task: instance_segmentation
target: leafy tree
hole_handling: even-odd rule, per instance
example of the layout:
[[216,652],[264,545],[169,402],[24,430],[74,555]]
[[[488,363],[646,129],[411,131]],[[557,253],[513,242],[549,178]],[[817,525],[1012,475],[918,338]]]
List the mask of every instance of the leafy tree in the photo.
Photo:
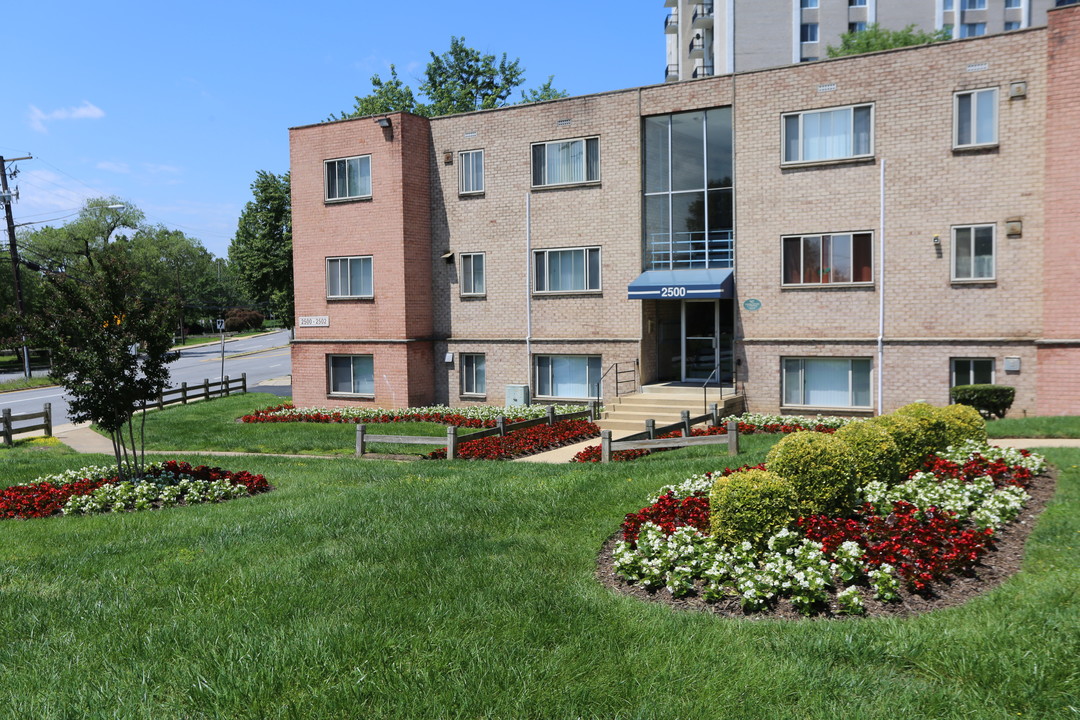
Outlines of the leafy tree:
[[45,276],[45,312],[31,320],[36,340],[52,351],[54,377],[61,378],[69,397],[71,417],[76,422],[91,421],[110,434],[119,472],[122,477],[139,477],[145,468],[143,443],[136,447],[133,417],[136,410],[142,408],[164,388],[169,378],[167,364],[175,358],[169,351],[172,337],[168,319],[170,308],[142,295],[135,263],[122,247],[103,248],[93,257],[93,265],[80,278],[64,273],[50,273]]
[[[430,51],[431,60],[426,67],[423,81],[419,87],[423,102],[419,101],[411,88],[400,80],[392,64],[390,80],[384,82],[377,73],[371,77],[372,92],[365,96],[356,96],[353,111],[344,111],[338,116],[331,115],[329,119],[334,120],[403,111],[429,117],[506,106],[514,90],[525,81],[519,58],[509,62],[504,52],[500,59],[467,46],[464,38],[452,37],[449,50],[439,55]],[[553,87],[553,75],[542,86],[522,92],[522,102],[535,102],[566,97],[568,92]]]
[[290,176],[286,173],[280,176],[266,171],[258,171],[256,180],[251,186],[255,198],[247,203],[239,219],[237,231],[229,247],[229,260],[236,278],[244,290],[256,302],[266,304],[289,329],[293,324],[293,276],[291,222]]
[[522,92],[522,103],[532,103],[558,99],[568,97],[569,93],[565,90],[558,89],[553,87],[553,82],[554,76],[550,75],[546,82],[537,88],[530,89]]
[[876,23],[872,23],[865,30],[841,34],[841,43],[839,47],[827,46],[827,53],[830,58],[860,54],[877,51],[951,40],[951,33],[945,28],[932,32],[927,32],[915,29],[915,25],[910,25],[900,30],[887,30]]
[[391,79],[384,82],[377,73],[371,77],[372,93],[364,97],[356,96],[353,111],[342,111],[340,116],[331,115],[328,119],[335,120],[396,112],[406,112],[415,113],[417,109],[417,104],[411,88],[403,83],[398,76],[394,65],[390,65]]

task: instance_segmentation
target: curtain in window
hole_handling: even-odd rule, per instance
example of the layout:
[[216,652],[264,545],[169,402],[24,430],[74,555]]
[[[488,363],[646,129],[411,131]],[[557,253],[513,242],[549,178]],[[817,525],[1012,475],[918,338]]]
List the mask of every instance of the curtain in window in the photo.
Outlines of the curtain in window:
[[852,121],[850,108],[824,112],[808,113],[803,116],[803,161],[811,161],[851,156],[851,133]]
[[369,355],[360,356],[330,356],[330,387],[332,393],[374,395],[373,357]]
[[975,228],[973,267],[974,269],[973,277],[986,278],[992,278],[994,274],[993,241],[993,228],[989,226]]
[[993,89],[976,93],[976,115],[975,142],[979,144],[989,144],[995,140],[995,126],[997,93]]
[[349,260],[349,295],[358,296],[368,296],[372,295],[372,277],[371,258],[353,258]]
[[829,407],[841,407],[849,405],[850,392],[849,381],[850,361],[846,359],[834,359],[821,358],[810,360],[804,360],[804,404],[812,406]]
[[550,143],[546,144],[546,184],[556,184],[580,182],[585,181],[584,170],[584,143],[580,141]]
[[575,398],[594,397],[596,390],[596,385],[600,376],[601,358],[597,356],[555,356],[537,356],[537,394],[541,396]]

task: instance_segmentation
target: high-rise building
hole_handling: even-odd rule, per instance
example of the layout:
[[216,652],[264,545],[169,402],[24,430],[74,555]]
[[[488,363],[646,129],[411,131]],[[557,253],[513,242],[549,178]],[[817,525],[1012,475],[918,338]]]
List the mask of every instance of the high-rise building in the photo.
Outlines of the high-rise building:
[[1055,0],[718,0],[703,2],[688,0],[664,0],[669,12],[664,24],[667,41],[666,81],[675,81],[817,60],[827,57],[827,46],[839,46],[842,33],[864,29],[875,22],[885,29],[898,30],[911,25],[924,32],[947,28],[956,39],[1017,30],[1046,24],[1047,10],[1055,5]]

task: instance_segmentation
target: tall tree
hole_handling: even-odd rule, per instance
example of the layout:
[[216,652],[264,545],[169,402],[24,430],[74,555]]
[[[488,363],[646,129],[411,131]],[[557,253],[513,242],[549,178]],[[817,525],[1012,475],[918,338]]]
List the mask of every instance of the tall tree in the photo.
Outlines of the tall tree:
[[[429,117],[506,106],[514,90],[525,81],[519,58],[509,62],[504,52],[500,59],[467,46],[464,38],[452,37],[449,50],[439,55],[430,51],[431,60],[426,67],[423,81],[419,87],[421,102],[409,87],[398,77],[395,66],[391,65],[391,79],[384,82],[377,73],[371,77],[372,92],[364,96],[356,96],[353,110],[328,118],[334,120],[403,111]],[[553,76],[549,76],[547,82],[537,88],[522,92],[522,102],[535,102],[566,97],[568,92],[553,87]]]
[[254,199],[247,203],[239,219],[237,231],[229,247],[229,261],[235,276],[247,294],[257,302],[266,304],[277,317],[290,329],[293,324],[293,290],[290,180],[289,173],[280,175],[260,170],[251,186]]
[[211,255],[198,240],[187,237],[182,231],[170,229],[162,225],[143,225],[126,244],[139,269],[139,285],[145,297],[163,296],[161,302],[171,302],[174,315],[174,326],[183,341],[188,323],[195,317],[205,321],[206,312],[202,309],[208,305],[221,304],[215,294],[219,289],[215,280],[217,272]]
[[949,30],[943,28],[933,32],[918,31],[913,24],[896,31],[881,28],[879,24],[873,22],[865,30],[843,33],[840,47],[828,46],[827,53],[830,58],[860,54],[902,47],[927,44],[952,39]]
[[36,340],[52,351],[53,376],[61,378],[69,397],[71,417],[76,422],[91,421],[110,433],[119,473],[124,477],[138,477],[144,468],[143,444],[136,445],[133,416],[163,389],[170,378],[167,365],[174,357],[169,351],[172,340],[168,306],[144,296],[140,289],[136,264],[123,248],[114,246],[97,251],[90,266],[77,278],[66,273],[47,273],[45,311],[34,318],[32,324]]

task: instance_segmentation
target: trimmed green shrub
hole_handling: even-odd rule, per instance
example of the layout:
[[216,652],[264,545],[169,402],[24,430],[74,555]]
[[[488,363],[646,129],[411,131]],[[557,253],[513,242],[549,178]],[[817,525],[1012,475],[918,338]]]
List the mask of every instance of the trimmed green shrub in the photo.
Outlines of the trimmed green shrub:
[[948,426],[939,408],[924,402],[915,402],[899,408],[892,414],[911,417],[920,422],[923,428],[923,455],[943,451],[948,444],[949,432]]
[[899,469],[903,479],[920,469],[926,454],[932,451],[926,449],[929,445],[923,423],[908,415],[889,414],[870,418],[865,422],[884,428],[890,435],[896,444],[899,451]]
[[968,440],[976,440],[980,442],[987,442],[986,422],[981,414],[972,406],[963,404],[954,404],[939,409],[939,413],[947,425],[947,444],[957,446]]
[[989,384],[974,384],[970,385],[956,386],[951,389],[951,398],[955,403],[972,406],[985,418],[1004,418],[1015,398],[1015,387]]
[[837,430],[834,436],[843,440],[851,448],[856,487],[862,487],[872,481],[879,481],[891,486],[897,484],[902,478],[900,472],[900,451],[895,441],[887,430],[882,425],[866,422],[853,422]]
[[766,458],[766,468],[791,482],[796,494],[799,512],[804,515],[845,513],[851,511],[855,493],[852,450],[845,441],[832,435],[816,432],[803,431],[791,434],[782,439],[771,449]]
[[772,472],[748,468],[717,479],[710,492],[710,520],[712,536],[721,543],[732,545],[747,541],[757,545],[795,520],[797,502],[795,490],[790,482]]

